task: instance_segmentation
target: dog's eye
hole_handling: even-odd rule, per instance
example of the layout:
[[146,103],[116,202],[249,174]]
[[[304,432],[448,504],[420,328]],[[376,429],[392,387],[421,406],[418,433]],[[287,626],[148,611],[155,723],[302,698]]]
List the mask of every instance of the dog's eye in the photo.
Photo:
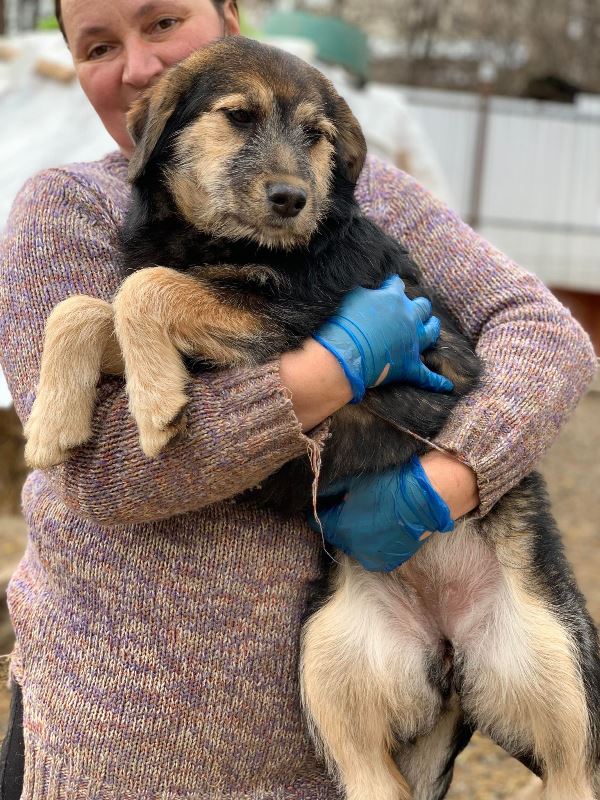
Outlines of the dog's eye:
[[255,123],[254,115],[249,111],[242,109],[236,109],[234,110],[228,110],[226,113],[231,122],[232,122],[239,127],[248,127]]
[[304,127],[304,133],[309,145],[313,145],[317,143],[324,135],[323,131],[318,128],[314,127]]

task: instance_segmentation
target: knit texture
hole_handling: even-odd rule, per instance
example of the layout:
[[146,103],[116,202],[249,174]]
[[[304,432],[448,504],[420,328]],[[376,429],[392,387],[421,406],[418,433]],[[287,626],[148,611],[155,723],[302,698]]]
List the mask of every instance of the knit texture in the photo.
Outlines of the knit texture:
[[[327,426],[304,437],[274,363],[260,368],[204,375],[191,380],[187,435],[154,461],[142,455],[121,379],[105,379],[100,386],[92,441],[63,466],[29,475],[22,498],[30,533],[28,550],[9,586],[9,604],[18,641],[11,671],[23,688],[26,753],[25,800],[220,800],[334,800],[337,792],[314,757],[301,720],[296,674],[299,630],[312,580],[318,576],[320,541],[299,516],[284,517],[229,498],[257,484],[287,460],[322,448]],[[437,441],[473,466],[478,476],[482,513],[534,466],[592,377],[596,363],[587,337],[538,280],[515,267],[404,174],[371,160],[362,174],[357,195],[367,214],[409,247],[424,273],[477,346],[486,368],[482,387],[462,403]],[[46,171],[30,181],[17,198],[0,251],[0,348],[2,363],[21,420],[28,418],[38,377],[45,319],[56,304],[70,294],[85,293],[110,300],[119,284],[117,233],[128,197],[125,159],[115,153],[99,162]]]

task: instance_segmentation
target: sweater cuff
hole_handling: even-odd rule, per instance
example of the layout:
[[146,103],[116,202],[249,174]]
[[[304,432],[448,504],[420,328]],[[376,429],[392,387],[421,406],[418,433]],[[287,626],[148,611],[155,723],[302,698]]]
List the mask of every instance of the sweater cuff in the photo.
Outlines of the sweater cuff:
[[448,452],[472,470],[475,474],[480,502],[478,507],[467,515],[471,518],[481,518],[487,515],[499,499],[524,477],[523,464],[529,463],[530,457],[516,458],[515,454],[523,444],[513,440],[506,431],[508,438],[503,437],[504,451],[508,454],[505,459],[496,444],[491,448],[489,427],[483,426],[478,418],[469,422],[464,421],[459,428],[452,430],[444,430],[433,440],[436,446]]

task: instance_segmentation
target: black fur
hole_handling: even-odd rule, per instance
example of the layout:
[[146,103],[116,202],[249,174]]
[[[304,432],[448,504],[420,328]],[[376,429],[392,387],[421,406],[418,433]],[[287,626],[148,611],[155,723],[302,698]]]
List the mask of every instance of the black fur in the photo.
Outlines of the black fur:
[[[354,197],[354,185],[344,178],[339,160],[335,167],[331,209],[308,245],[287,252],[259,246],[250,240],[235,241],[214,238],[201,233],[182,219],[162,177],[172,154],[171,144],[177,123],[182,126],[189,117],[189,109],[201,105],[194,97],[205,89],[198,86],[181,99],[167,134],[162,136],[140,179],[134,184],[131,205],[121,235],[126,272],[156,264],[202,275],[205,266],[257,264],[269,267],[277,273],[277,282],[251,282],[244,278],[210,278],[224,299],[247,305],[268,320],[271,336],[249,344],[258,363],[296,348],[335,312],[345,294],[357,286],[376,288],[390,275],[399,273],[405,282],[408,297],[429,296],[444,331],[444,343],[425,353],[424,360],[431,368],[443,372],[445,364],[451,365],[455,388],[452,393],[435,393],[404,384],[387,385],[368,392],[363,406],[373,411],[367,437],[350,424],[333,422],[332,437],[325,454],[323,477],[327,482],[346,474],[378,471],[397,464],[426,449],[422,443],[385,421],[389,420],[427,439],[440,430],[457,401],[475,386],[480,368],[471,344],[460,332],[448,312],[424,283],[417,266],[402,245],[385,234],[361,212]],[[262,501],[289,511],[305,507],[310,499],[310,472],[306,461],[288,465],[263,486]]]

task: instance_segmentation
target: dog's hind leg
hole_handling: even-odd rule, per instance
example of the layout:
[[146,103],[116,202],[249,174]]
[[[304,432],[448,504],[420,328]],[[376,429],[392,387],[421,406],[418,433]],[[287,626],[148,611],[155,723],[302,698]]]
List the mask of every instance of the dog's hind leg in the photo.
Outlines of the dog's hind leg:
[[[344,556],[340,556],[340,564],[336,572],[334,594],[308,620],[303,630],[300,671],[302,698],[310,731],[318,749],[350,800],[413,800],[410,785],[392,758],[398,740],[407,741],[433,727],[441,709],[441,696],[427,678],[427,638],[413,616],[404,625],[395,612],[393,598],[386,587],[387,579],[364,571]],[[404,592],[391,576],[388,585]]]
[[113,307],[101,299],[78,295],[67,298],[55,307],[47,320],[39,381],[35,400],[24,430],[26,438],[25,457],[27,464],[34,468],[46,468],[66,460],[71,449],[84,443],[92,436],[91,424],[98,381],[102,372],[120,375],[123,371],[123,365],[114,331]]
[[591,778],[594,747],[592,741],[590,714],[577,644],[566,625],[542,595],[531,591],[531,581],[526,570],[503,568],[503,584],[493,609],[482,625],[461,645],[463,658],[462,704],[478,727],[515,756],[526,756],[538,767],[544,779],[544,800],[594,800]]
[[473,728],[464,718],[458,695],[453,694],[446,704],[444,710],[432,730],[409,743],[400,746],[395,756],[396,762],[412,789],[414,800],[443,800],[449,790],[452,779],[455,760],[469,742],[473,733]]

